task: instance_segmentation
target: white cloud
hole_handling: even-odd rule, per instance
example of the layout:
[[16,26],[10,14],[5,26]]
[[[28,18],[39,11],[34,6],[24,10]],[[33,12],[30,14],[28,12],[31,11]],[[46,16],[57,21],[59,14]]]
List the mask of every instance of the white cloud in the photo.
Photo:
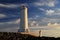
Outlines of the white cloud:
[[51,23],[46,24],[49,26],[51,26]]
[[41,22],[45,23],[46,21],[47,25],[45,26],[54,27],[59,27],[60,25],[60,19],[58,18],[44,18],[44,20],[43,18]]
[[15,25],[13,28],[13,26],[0,29],[0,32],[18,32],[19,27]]
[[[58,9],[53,9],[55,10],[50,9],[48,10],[44,10],[45,13],[46,11],[46,15],[51,15],[51,16],[55,15],[60,15],[60,8]],[[56,16],[56,17],[57,17],[58,16]]]
[[55,6],[55,2],[53,1],[50,2],[45,4],[48,5],[50,7],[54,7]]
[[55,11],[53,10],[46,10],[46,15],[50,15],[54,14]]
[[41,20],[43,21],[41,22],[53,23],[60,23],[60,19],[58,18],[45,18]]
[[19,5],[17,4],[0,4],[0,7],[4,7],[11,8],[19,7]]
[[10,22],[4,22],[7,24],[19,24],[20,23],[20,19],[15,19],[17,20],[8,21]]
[[32,18],[33,17],[29,18],[29,27],[32,27],[39,26],[39,24],[40,24],[38,19],[39,19],[40,16],[38,15],[36,15]]
[[37,2],[33,3],[37,6],[43,6],[45,4],[43,3]]
[[0,7],[12,8],[16,8],[24,5],[28,5],[26,3],[24,4],[1,4],[0,2]]
[[15,23],[17,24],[20,23],[20,19],[17,19]]
[[0,31],[7,32],[17,32],[19,28],[20,24],[20,19],[15,19],[17,20],[14,20],[6,22],[0,22]]
[[30,26],[36,26],[37,25],[36,21],[31,21]]
[[55,10],[55,15],[60,15],[60,8],[58,9]]
[[0,14],[0,18],[3,18],[7,16],[3,14]]
[[39,18],[40,16],[39,15],[35,15],[34,18],[35,19]]
[[45,9],[41,8],[37,8],[40,10],[45,11]]
[[51,24],[53,23],[48,23],[47,26],[52,27],[59,27],[60,25],[60,24],[56,23]]
[[11,21],[5,22],[0,22],[0,25],[9,24],[19,24],[20,23],[20,19],[16,19]]
[[57,5],[57,1],[55,0],[41,0],[34,3],[36,6],[45,6],[54,7],[55,5],[56,3]]
[[28,19],[30,20],[37,19],[41,16],[39,15],[35,15],[32,17]]
[[[36,24],[34,26],[38,25],[39,26],[47,26],[47,25],[50,21],[50,23],[58,23],[59,25],[60,21],[60,18],[58,18],[59,13],[56,17],[55,14],[56,11],[54,10],[47,10],[49,11],[45,14],[48,16],[41,18],[43,19],[39,20],[40,18],[41,17],[37,15],[33,17],[29,19],[29,24],[32,25],[31,27],[34,25],[32,24]],[[33,22],[34,20],[35,22],[36,23]],[[47,14],[48,12],[49,14]],[[35,19],[33,18],[35,17]],[[51,13],[52,14],[50,14],[50,13]],[[57,13],[56,12],[56,14],[57,14]],[[55,25],[56,24],[54,24],[54,25]]]

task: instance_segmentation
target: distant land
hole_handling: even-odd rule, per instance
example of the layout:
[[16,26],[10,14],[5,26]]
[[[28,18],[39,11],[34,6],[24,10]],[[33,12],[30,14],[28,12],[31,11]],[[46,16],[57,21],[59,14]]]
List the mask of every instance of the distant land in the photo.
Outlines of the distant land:
[[25,34],[17,32],[18,33],[10,32],[0,32],[0,40],[60,40],[60,37],[57,38],[53,37],[47,37],[43,36],[41,37],[37,36],[39,37],[28,34]]

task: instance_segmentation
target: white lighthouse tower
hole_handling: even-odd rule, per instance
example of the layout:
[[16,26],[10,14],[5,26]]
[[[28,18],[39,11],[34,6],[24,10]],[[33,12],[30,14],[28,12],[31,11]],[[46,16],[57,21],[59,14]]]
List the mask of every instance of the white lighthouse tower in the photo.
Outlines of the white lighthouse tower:
[[28,23],[28,16],[27,12],[28,14],[27,6],[22,6],[21,8],[20,19],[21,19],[20,23],[20,27],[18,31],[19,32],[29,32]]
[[39,33],[39,37],[42,37],[42,31],[40,29]]

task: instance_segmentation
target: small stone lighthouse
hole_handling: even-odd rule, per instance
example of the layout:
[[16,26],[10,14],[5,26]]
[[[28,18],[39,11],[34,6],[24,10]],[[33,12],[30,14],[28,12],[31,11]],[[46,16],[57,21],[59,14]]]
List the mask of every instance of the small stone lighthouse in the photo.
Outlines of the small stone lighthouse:
[[42,31],[40,29],[39,33],[39,37],[42,37]]

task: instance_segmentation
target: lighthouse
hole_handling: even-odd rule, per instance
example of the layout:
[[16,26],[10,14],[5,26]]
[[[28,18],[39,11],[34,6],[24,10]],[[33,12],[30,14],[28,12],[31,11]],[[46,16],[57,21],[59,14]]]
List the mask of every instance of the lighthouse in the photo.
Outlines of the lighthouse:
[[39,33],[39,37],[42,37],[42,31],[40,29]]
[[18,31],[19,32],[29,32],[28,23],[28,11],[27,6],[22,6],[21,8],[20,19],[21,19],[20,22],[20,27]]

